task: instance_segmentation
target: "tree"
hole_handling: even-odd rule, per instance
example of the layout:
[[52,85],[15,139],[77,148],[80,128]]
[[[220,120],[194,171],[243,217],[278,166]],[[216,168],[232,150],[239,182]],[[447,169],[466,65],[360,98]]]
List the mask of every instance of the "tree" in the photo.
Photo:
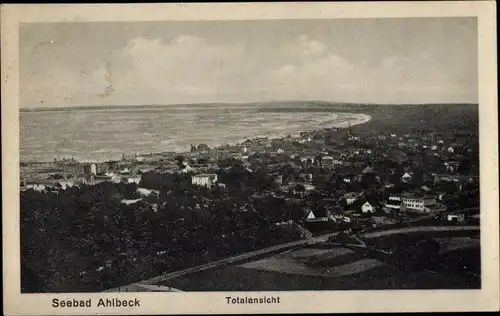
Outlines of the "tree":
[[197,148],[200,151],[206,151],[210,150],[209,146],[205,144],[199,144]]
[[[219,171],[220,179],[227,184],[227,188],[200,188],[191,184],[190,174],[158,174],[154,172],[145,172],[139,186],[159,190],[161,195],[144,199],[144,203],[126,205],[121,203],[122,199],[136,197],[137,184],[130,184],[105,182],[92,186],[83,185],[52,193],[43,193],[32,190],[21,192],[21,253],[22,289],[31,292],[54,292],[93,291],[134,282],[167,271],[184,268],[238,253],[250,249],[269,246],[279,242],[285,242],[301,237],[293,233],[273,228],[275,222],[301,218],[301,207],[286,205],[284,201],[270,197],[251,200],[250,196],[273,185],[271,177],[265,172],[253,174],[240,165],[225,171]],[[157,204],[157,212],[151,211],[151,204]],[[189,257],[179,257],[178,253],[190,254]]]

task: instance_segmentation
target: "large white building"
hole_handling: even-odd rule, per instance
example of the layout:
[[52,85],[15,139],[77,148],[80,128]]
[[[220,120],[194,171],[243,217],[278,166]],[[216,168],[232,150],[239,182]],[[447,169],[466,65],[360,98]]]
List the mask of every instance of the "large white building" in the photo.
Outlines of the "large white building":
[[217,182],[218,178],[217,179],[217,174],[200,174],[192,177],[192,184],[202,186],[208,187],[212,187]]
[[410,194],[403,194],[400,196],[390,196],[384,206],[389,209],[414,212],[425,213],[440,211],[446,210],[442,204],[437,203],[436,197],[432,196],[417,196]]
[[434,196],[421,196],[405,195],[401,195],[401,210],[404,210],[417,212],[428,213],[432,211],[437,211],[441,209],[441,205],[438,204]]
[[389,196],[388,200],[385,205],[385,207],[391,209],[400,210],[401,206],[401,197],[399,196]]

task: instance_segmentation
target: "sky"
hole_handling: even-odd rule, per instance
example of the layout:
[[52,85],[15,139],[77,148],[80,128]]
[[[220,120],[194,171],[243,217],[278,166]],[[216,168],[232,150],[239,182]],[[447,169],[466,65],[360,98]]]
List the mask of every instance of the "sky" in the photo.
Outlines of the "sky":
[[277,100],[309,100],[339,102],[413,104],[420,103],[478,103],[477,48],[477,20],[473,18],[410,18],[208,21],[40,23],[22,24],[20,30],[20,95],[22,108],[115,105],[158,105],[219,102],[263,102]]

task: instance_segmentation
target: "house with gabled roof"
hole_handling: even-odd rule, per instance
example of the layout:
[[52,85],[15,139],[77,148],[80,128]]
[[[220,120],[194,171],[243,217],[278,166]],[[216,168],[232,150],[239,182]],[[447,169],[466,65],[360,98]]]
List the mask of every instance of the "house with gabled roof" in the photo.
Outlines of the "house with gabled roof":
[[331,212],[326,209],[321,208],[323,209],[308,210],[308,213],[304,221],[304,225],[307,230],[314,232],[330,232],[335,226],[337,221],[331,213]]
[[327,222],[333,219],[333,218],[329,211],[325,209],[326,210],[316,210],[315,212],[312,210],[310,210],[306,218],[306,221],[309,222]]
[[407,183],[411,181],[412,177],[413,176],[409,173],[407,172],[403,174],[401,178],[402,182]]
[[364,202],[361,207],[361,212],[364,213],[375,213],[376,211],[376,207],[370,203],[368,200]]

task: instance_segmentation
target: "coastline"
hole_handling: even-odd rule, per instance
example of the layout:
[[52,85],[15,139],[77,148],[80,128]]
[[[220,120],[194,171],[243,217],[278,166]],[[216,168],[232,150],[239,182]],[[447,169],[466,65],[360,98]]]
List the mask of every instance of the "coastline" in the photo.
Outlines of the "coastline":
[[[364,113],[340,112],[326,112],[323,118],[314,122],[314,127],[310,128],[305,128],[302,126],[293,132],[287,131],[280,132],[272,131],[265,133],[261,133],[250,135],[246,137],[231,141],[223,142],[217,141],[205,143],[211,148],[220,148],[224,146],[238,146],[245,141],[259,138],[280,139],[289,136],[295,138],[299,137],[301,133],[307,131],[312,132],[316,132],[326,128],[345,128],[366,123],[372,120],[372,116]],[[93,152],[107,152],[110,154],[107,158],[95,159],[79,159],[78,155],[74,155],[75,160],[82,163],[118,161],[123,153],[127,154],[127,150],[119,151],[115,149],[110,149],[104,150],[100,149]],[[150,151],[152,152],[142,151],[136,152],[137,156],[141,156],[156,155],[164,153],[172,153],[172,152],[181,154],[189,152],[189,148],[184,145],[185,149],[181,149],[180,147],[168,149],[168,148],[162,151]],[[20,159],[20,163],[48,163],[52,160],[24,159],[26,160]],[[114,153],[115,158],[111,158],[111,157]]]
[[[316,128],[307,130],[303,129],[296,131],[292,133],[271,133],[255,134],[255,135],[240,139],[236,142],[226,143],[230,146],[238,146],[242,143],[249,139],[263,138],[276,139],[280,139],[288,136],[289,135],[295,138],[300,137],[300,133],[308,131],[313,132],[317,132],[325,128],[346,128],[350,125],[353,126],[363,124],[369,122],[372,118],[371,116],[366,114],[360,113],[337,112],[337,113],[327,115],[330,117],[321,120]],[[339,114],[346,114],[354,116],[356,120],[351,120],[347,119],[333,124],[327,124],[330,122],[338,118]],[[221,144],[220,143],[209,147],[214,148],[220,147],[225,145],[227,145],[223,143]],[[332,119],[330,116],[332,115],[336,116]]]

